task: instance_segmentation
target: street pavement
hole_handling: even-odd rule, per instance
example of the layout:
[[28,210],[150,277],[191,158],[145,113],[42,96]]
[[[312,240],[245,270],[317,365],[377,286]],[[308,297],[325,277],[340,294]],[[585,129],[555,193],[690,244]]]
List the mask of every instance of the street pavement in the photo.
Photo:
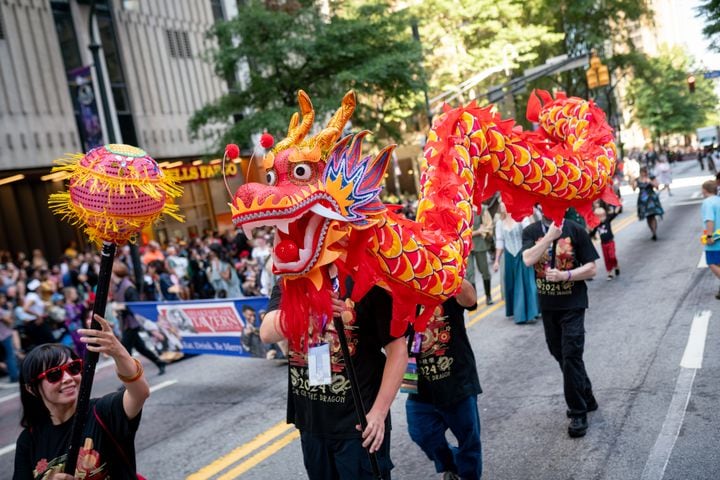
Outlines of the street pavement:
[[[504,316],[504,306],[496,287],[496,304],[469,314],[467,323],[484,393],[479,397],[485,480],[715,480],[720,478],[720,301],[713,298],[720,284],[701,262],[700,185],[707,177],[694,160],[676,164],[673,197],[661,196],[667,214],[659,223],[658,242],[651,241],[648,227],[635,219],[636,195],[624,190],[625,212],[614,221],[621,276],[606,282],[603,262],[598,260],[598,276],[589,285],[590,307],[586,316],[586,364],[600,408],[589,415],[591,425],[586,438],[568,438],[560,370],[546,349],[542,324],[518,325]],[[287,367],[276,361],[200,355],[169,366],[167,374],[159,377],[151,364],[146,371],[154,392],[145,407],[136,442],[139,473],[151,480],[169,480],[305,478],[297,431],[284,423],[287,387]],[[430,461],[409,438],[404,411],[405,394],[399,394],[392,408],[393,479],[439,479]],[[15,389],[1,388],[0,393],[0,478],[11,478],[15,439],[19,431],[19,399]],[[98,370],[94,395],[108,393],[119,387],[111,364]]]

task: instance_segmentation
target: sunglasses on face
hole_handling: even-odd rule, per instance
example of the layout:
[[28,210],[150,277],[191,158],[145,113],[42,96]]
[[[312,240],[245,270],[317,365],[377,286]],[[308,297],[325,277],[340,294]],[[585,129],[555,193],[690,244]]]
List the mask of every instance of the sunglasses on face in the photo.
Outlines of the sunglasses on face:
[[66,371],[72,376],[79,375],[82,371],[83,367],[83,363],[82,359],[76,359],[63,365],[51,368],[43,372],[36,377],[37,382],[45,378],[49,383],[53,384],[61,381]]

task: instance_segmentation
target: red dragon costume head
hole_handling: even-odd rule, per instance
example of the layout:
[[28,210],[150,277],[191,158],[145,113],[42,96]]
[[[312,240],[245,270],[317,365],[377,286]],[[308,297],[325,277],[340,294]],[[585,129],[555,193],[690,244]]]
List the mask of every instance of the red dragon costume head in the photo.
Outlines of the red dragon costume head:
[[[568,205],[589,216],[593,199],[613,197],[609,185],[615,167],[615,146],[603,113],[590,101],[538,92],[542,102],[532,94],[527,116],[541,125],[537,132],[523,132],[510,120],[502,120],[488,107],[468,106],[448,109],[436,119],[429,134],[422,164],[421,193],[416,221],[411,221],[389,209],[378,199],[394,144],[374,155],[362,156],[362,143],[368,131],[340,138],[344,126],[356,108],[355,94],[349,91],[325,128],[315,135],[309,136],[315,116],[309,97],[301,90],[298,95],[300,114],[293,114],[286,138],[277,144],[262,161],[266,184],[248,183],[238,188],[231,205],[233,222],[249,235],[255,227],[273,225],[276,231],[273,258],[274,272],[282,277],[283,292],[281,329],[293,343],[307,336],[324,317],[330,318],[334,279],[328,275],[328,265],[336,265],[341,274],[340,285],[348,274],[354,279],[353,300],[361,298],[374,284],[390,290],[393,300],[392,334],[402,334],[408,322],[416,320],[416,328],[421,331],[436,305],[457,292],[465,272],[465,261],[471,246],[472,207],[499,189],[511,215],[517,218],[527,215],[534,204],[541,203],[546,214],[559,224]],[[426,307],[420,317],[415,318],[418,304]]]

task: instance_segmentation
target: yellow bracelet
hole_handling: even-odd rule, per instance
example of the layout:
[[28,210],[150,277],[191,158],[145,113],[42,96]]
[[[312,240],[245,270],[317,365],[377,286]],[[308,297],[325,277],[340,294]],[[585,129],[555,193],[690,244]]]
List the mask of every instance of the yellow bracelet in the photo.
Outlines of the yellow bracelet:
[[131,383],[137,380],[144,375],[144,369],[141,363],[138,359],[133,357],[132,359],[135,363],[137,368],[136,373],[132,376],[125,376],[116,371],[117,377],[124,383]]

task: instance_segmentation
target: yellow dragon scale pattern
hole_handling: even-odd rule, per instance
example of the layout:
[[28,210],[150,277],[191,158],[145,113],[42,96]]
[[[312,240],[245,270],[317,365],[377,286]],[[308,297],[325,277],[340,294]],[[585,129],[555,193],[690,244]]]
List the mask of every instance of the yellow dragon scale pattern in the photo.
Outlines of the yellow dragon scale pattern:
[[[422,197],[418,204],[417,222],[425,227],[421,231],[409,229],[392,217],[377,226],[376,240],[369,249],[377,256],[382,270],[388,277],[432,297],[447,298],[457,291],[465,272],[465,261],[471,248],[472,200],[475,182],[490,174],[526,192],[561,200],[590,199],[597,198],[606,187],[613,173],[616,154],[615,144],[611,141],[596,146],[601,154],[591,157],[547,155],[548,145],[536,145],[524,139],[521,132],[503,133],[496,122],[486,118],[495,118],[487,108],[479,109],[471,106],[460,115],[453,131],[452,157],[444,165],[446,171],[458,177],[461,186],[450,200],[437,190],[444,175],[439,174],[438,167],[427,161],[440,154],[433,145],[440,140],[437,126],[443,124],[447,116],[439,118],[428,135],[428,146],[421,164]],[[570,151],[578,153],[588,140],[591,114],[589,102],[576,98],[558,100],[540,113],[540,127],[553,137],[564,142]],[[438,198],[449,200],[443,208],[451,204],[459,216],[451,231],[433,230],[426,213],[437,207],[434,200]]]

